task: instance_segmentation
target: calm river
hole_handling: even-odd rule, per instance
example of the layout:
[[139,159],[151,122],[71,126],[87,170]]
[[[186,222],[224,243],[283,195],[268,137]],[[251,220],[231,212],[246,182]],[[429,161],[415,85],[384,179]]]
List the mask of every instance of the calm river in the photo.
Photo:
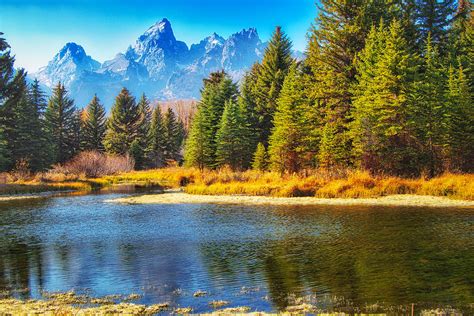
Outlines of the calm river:
[[[127,194],[113,194],[69,196],[0,203],[0,289],[19,290],[19,297],[39,297],[41,289],[48,291],[86,291],[96,296],[137,293],[144,296],[136,302],[147,304],[169,302],[174,306],[192,306],[195,312],[210,311],[209,302],[213,300],[226,300],[233,306],[250,306],[252,310],[265,311],[283,310],[297,296],[306,296],[319,307],[330,310],[377,309],[374,304],[387,311],[415,304],[417,309],[453,306],[467,314],[474,313],[474,211],[465,209],[338,207],[297,207],[194,205],[119,205],[103,202]],[[206,296],[192,297],[196,290],[209,292]]]

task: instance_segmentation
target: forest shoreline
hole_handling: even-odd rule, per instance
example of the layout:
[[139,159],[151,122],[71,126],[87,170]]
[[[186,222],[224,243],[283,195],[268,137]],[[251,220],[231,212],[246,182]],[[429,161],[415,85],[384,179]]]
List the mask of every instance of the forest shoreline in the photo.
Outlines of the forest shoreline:
[[224,204],[257,205],[294,206],[316,205],[337,206],[382,206],[425,207],[455,207],[470,208],[474,209],[474,201],[462,200],[455,200],[444,197],[424,195],[402,194],[385,196],[374,198],[328,198],[306,197],[277,197],[261,196],[239,195],[201,195],[189,194],[176,190],[171,190],[158,194],[149,194],[133,196],[108,200],[105,201],[111,203],[136,204]]

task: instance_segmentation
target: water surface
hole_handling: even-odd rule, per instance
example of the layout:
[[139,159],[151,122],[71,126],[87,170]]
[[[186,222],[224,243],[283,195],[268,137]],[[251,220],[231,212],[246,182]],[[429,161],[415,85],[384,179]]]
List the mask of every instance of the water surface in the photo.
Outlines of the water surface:
[[[297,207],[198,205],[119,205],[103,202],[124,194],[72,196],[5,202],[0,203],[0,289],[28,289],[19,295],[27,297],[40,297],[40,291],[86,291],[96,296],[137,293],[144,295],[138,302],[147,304],[169,302],[174,306],[192,306],[196,312],[210,311],[209,302],[213,300],[228,300],[231,306],[250,306],[252,310],[265,311],[281,310],[291,303],[294,296],[306,296],[319,307],[330,310],[357,310],[378,304],[386,309],[404,307],[415,303],[418,309],[453,306],[468,314],[473,312],[474,294],[474,211],[465,209],[441,209],[421,208],[313,206]],[[198,290],[208,291],[208,296],[196,298],[191,295]]]

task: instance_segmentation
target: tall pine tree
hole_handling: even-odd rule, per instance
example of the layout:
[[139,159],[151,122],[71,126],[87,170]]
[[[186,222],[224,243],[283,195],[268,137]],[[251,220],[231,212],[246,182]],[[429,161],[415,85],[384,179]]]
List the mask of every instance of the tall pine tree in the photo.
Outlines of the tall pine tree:
[[48,135],[52,155],[51,156],[52,163],[63,163],[70,159],[77,151],[79,143],[77,137],[78,116],[73,101],[68,96],[67,91],[62,83],[58,83],[53,90],[52,96],[50,97],[45,114],[45,128]]
[[96,94],[91,101],[84,110],[84,114],[82,116],[82,124],[81,137],[81,150],[91,150],[103,152],[105,148],[103,144],[104,139],[106,130],[106,116],[105,109]]
[[413,140],[415,136],[410,128],[410,122],[413,105],[410,101],[415,73],[414,61],[404,38],[400,23],[394,19],[387,30],[382,23],[377,29],[372,27],[365,49],[359,54],[357,65],[359,73],[357,77],[358,81],[354,89],[354,102],[352,130],[352,136],[354,140],[354,154],[358,167],[376,172],[386,172],[402,175],[414,175],[419,172],[418,149],[413,147]]
[[219,129],[216,136],[217,147],[216,156],[216,161],[218,166],[228,166],[235,170],[241,170],[248,167],[248,160],[246,148],[248,145],[248,140],[250,135],[250,131],[239,106],[235,101],[230,100],[226,102],[224,111],[221,120]]
[[255,100],[249,100],[249,102],[255,102],[255,105],[258,119],[259,141],[267,145],[273,124],[273,116],[277,106],[277,101],[285,78],[293,61],[291,56],[292,44],[285,33],[281,29],[281,27],[277,27],[274,32],[265,51],[261,64],[254,70],[258,71],[256,82],[256,86],[254,90]]
[[274,118],[274,127],[271,134],[269,144],[269,152],[271,169],[281,172],[286,171],[293,173],[308,165],[310,160],[314,157],[314,153],[311,153],[310,139],[309,135],[313,129],[313,122],[308,119],[311,108],[305,93],[303,74],[294,64],[290,70],[285,80],[278,102],[278,106]]
[[107,121],[107,127],[104,142],[105,149],[108,153],[120,155],[130,154],[131,147],[133,142],[136,141],[134,145],[134,153],[137,153],[140,146],[138,139],[140,135],[140,126],[142,119],[139,109],[135,101],[135,99],[126,88],[123,88],[117,97],[111,111],[111,115]]
[[163,116],[159,105],[157,105],[153,111],[149,133],[149,139],[150,141],[147,150],[147,159],[149,162],[151,167],[160,167],[164,166],[165,162],[165,129],[163,120]]

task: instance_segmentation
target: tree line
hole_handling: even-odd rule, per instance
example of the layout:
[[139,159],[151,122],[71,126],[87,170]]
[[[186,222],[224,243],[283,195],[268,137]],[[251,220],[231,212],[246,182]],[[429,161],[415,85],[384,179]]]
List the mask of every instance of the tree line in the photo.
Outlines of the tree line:
[[123,88],[117,97],[108,118],[105,109],[98,97],[94,96],[89,104],[82,110],[77,109],[63,85],[59,82],[54,88],[48,101],[37,80],[28,85],[26,78],[26,72],[22,69],[15,71],[13,67],[14,59],[10,54],[8,43],[0,37],[0,120],[0,170],[13,170],[20,164],[34,171],[44,170],[52,165],[65,163],[81,151],[96,151],[116,155],[128,155],[133,158],[137,169],[160,167],[171,161],[182,161],[181,149],[185,134],[184,124],[170,108],[163,114],[159,105],[152,109],[148,99],[144,94],[137,102],[127,89]]
[[[474,15],[470,0],[375,0],[321,0],[318,15],[309,33],[305,60],[292,59],[292,43],[280,27],[276,28],[260,62],[254,64],[237,86],[224,71],[213,72],[204,80],[200,99],[188,133],[171,109],[163,114],[159,107],[150,110],[150,101],[143,95],[138,102],[125,87],[117,97],[109,118],[96,96],[82,112],[77,110],[62,84],[58,84],[47,102],[36,80],[29,86],[24,70],[13,71],[14,60],[4,39],[0,40],[0,165],[3,170],[11,169],[20,161],[27,161],[32,170],[41,170],[53,164],[65,162],[81,150],[95,150],[117,155],[129,155],[134,158],[137,168],[161,167],[171,161],[183,162],[188,166],[213,169],[227,166],[235,170],[255,169],[294,173],[317,168],[331,170],[358,168],[377,174],[390,174],[404,176],[435,175],[445,171],[472,172],[474,168],[474,132],[473,79]],[[180,156],[184,145],[184,157]]]
[[274,32],[261,62],[255,64],[241,82],[240,90],[224,72],[213,73],[204,82],[201,99],[186,142],[185,164],[201,168],[215,168],[226,166],[239,170],[251,168],[293,173],[308,169],[361,168],[372,172],[405,176],[435,175],[445,171],[470,172],[474,169],[474,107],[473,103],[474,17],[470,1],[430,0],[369,1],[365,0],[321,0],[319,14],[310,32],[306,55],[304,61],[296,61],[291,56],[292,43],[278,26]]

